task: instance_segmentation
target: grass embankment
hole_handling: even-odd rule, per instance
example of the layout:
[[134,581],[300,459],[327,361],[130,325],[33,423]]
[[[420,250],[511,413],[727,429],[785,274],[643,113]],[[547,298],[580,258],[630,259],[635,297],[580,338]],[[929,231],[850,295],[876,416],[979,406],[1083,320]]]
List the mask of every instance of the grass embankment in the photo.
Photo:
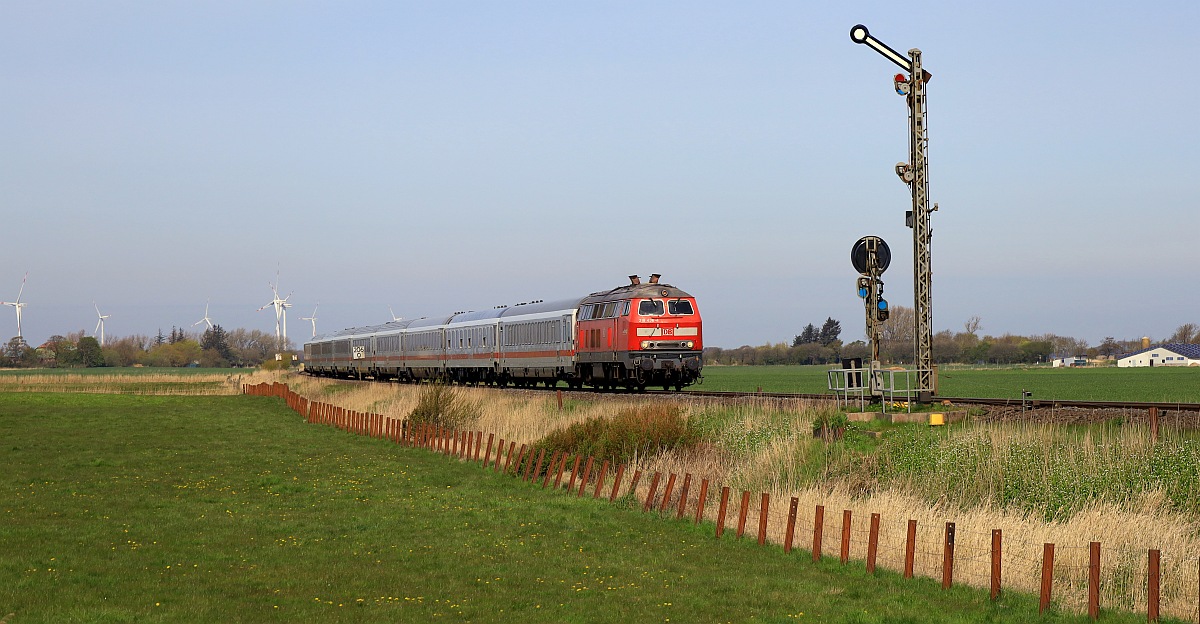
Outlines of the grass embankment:
[[239,393],[241,382],[257,373],[254,369],[145,368],[132,367],[126,368],[16,369],[0,371],[0,392],[55,392],[158,395],[230,395]]
[[[982,590],[959,588],[943,593],[932,581],[904,580],[888,572],[870,578],[856,566],[813,565],[806,556],[729,539],[714,541],[711,527],[662,520],[626,507],[562,495],[429,453],[305,424],[274,399],[227,397],[182,398],[81,395],[0,394],[1,482],[10,495],[0,525],[0,611],[15,613],[10,622],[425,621],[634,622],[788,621],[911,622],[1041,621],[1032,598],[1011,593],[993,605]],[[1141,621],[1145,617],[1113,613],[1107,621]]]
[[[1115,368],[1054,368],[1050,367],[972,368],[942,367],[939,371],[939,395],[954,397],[1011,398],[1019,402],[1021,390],[1033,391],[1033,398],[1040,400],[1078,400],[1200,403],[1200,367]],[[760,388],[765,392],[806,393],[824,393],[828,391],[827,372],[832,366],[819,365],[815,366],[708,366],[703,369],[704,384],[689,387],[694,390],[753,392]]]

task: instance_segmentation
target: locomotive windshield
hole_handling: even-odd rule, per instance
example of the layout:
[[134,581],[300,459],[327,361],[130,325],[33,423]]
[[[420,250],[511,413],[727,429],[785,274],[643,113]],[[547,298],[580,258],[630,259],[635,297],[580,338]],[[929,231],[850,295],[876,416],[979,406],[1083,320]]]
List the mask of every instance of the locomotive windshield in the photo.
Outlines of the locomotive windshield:
[[692,315],[694,312],[690,301],[682,299],[668,301],[668,310],[671,315]]
[[642,316],[658,316],[664,314],[664,303],[660,300],[654,300],[649,299],[645,300],[642,300],[639,304],[638,314]]

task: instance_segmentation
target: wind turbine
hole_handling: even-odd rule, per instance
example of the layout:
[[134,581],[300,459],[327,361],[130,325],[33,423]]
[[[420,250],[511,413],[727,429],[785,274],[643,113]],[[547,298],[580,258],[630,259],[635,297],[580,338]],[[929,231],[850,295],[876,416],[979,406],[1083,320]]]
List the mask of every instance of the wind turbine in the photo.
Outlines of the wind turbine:
[[278,288],[279,278],[277,272],[277,279],[274,285],[269,283],[274,295],[273,300],[262,306],[256,311],[261,311],[270,306],[275,307],[276,319],[276,332],[278,344],[281,350],[285,347],[287,339],[286,334],[286,309],[294,305],[287,302],[292,293],[283,298],[279,298],[279,293]]
[[0,305],[4,305],[13,306],[15,310],[17,322],[17,338],[23,338],[21,324],[22,314],[22,310],[26,303],[21,301],[21,298],[28,274],[27,272],[23,279],[18,296],[14,302],[0,302]]
[[312,337],[315,338],[316,336],[316,323],[317,319],[316,315],[316,311],[319,306],[319,301],[315,307],[314,305],[314,311],[310,317],[303,317],[299,320],[306,320],[312,322]]
[[99,343],[102,348],[105,342],[104,321],[111,316],[109,315],[102,315],[98,308],[97,304],[93,302],[97,312],[98,318],[98,322],[94,334],[99,335]]
[[397,322],[404,319],[402,318],[404,317],[399,317],[395,316],[394,311],[393,311],[391,306],[389,304],[389,313],[391,314],[392,320],[393,322]]
[[211,320],[208,315],[209,309],[209,302],[206,301],[206,307],[204,317],[200,320],[194,323],[193,326],[199,325],[201,323],[207,323],[208,327],[210,330],[213,328],[213,324]]

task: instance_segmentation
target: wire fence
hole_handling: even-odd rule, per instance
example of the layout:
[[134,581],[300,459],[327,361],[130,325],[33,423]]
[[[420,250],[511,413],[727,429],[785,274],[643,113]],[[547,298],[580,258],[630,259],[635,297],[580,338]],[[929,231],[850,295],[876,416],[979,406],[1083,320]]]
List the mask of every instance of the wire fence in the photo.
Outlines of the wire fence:
[[308,400],[280,382],[242,385],[243,394],[281,398],[308,421],[435,452],[522,479],[544,489],[552,487],[578,497],[632,499],[646,513],[698,523],[713,522],[715,538],[752,539],[809,554],[815,560],[835,558],[845,565],[865,565],[871,573],[880,568],[941,581],[943,589],[962,584],[988,589],[993,600],[1006,590],[1037,594],[1041,608],[1088,614],[1097,619],[1101,609],[1145,612],[1151,622],[1163,615],[1200,624],[1200,558],[1194,553],[1163,553],[1120,545],[1035,543],[1000,531],[959,528],[953,521],[938,525],[848,509],[800,508],[796,497],[788,499],[765,492],[736,491],[694,474],[650,473],[562,452],[551,453],[480,431],[464,431],[401,420]]

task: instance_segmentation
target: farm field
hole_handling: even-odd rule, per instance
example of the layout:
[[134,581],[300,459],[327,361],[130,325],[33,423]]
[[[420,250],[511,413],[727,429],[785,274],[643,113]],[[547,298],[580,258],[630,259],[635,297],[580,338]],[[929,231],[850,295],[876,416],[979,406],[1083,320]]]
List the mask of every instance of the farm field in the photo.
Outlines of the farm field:
[[[939,372],[939,395],[956,397],[1019,398],[1022,389],[1032,391],[1035,399],[1135,401],[1156,401],[1194,403],[1200,402],[1200,367],[1184,368],[1087,368],[1071,369],[1043,367],[1039,368],[942,368]],[[705,366],[703,384],[690,387],[694,390],[755,392],[760,386],[764,392],[827,393],[827,365],[810,366]]]
[[[10,493],[0,523],[0,616],[12,612],[9,622],[408,621],[494,621],[511,618],[528,622],[731,621],[957,622],[1088,621],[1074,616],[1038,617],[1035,598],[1008,592],[994,605],[981,589],[940,590],[932,580],[905,580],[887,572],[871,578],[856,565],[812,564],[805,553],[783,554],[778,547],[760,548],[752,540],[712,539],[712,526],[668,521],[621,506],[561,495],[436,455],[304,423],[275,399],[240,397],[181,397],[0,393],[1,484]],[[1106,622],[1143,622],[1145,615],[1105,613]]]
[[230,395],[239,393],[241,381],[254,373],[254,369],[147,368],[130,367],[126,368],[109,368],[25,369],[0,371],[0,392],[39,392],[117,393],[153,395]]

